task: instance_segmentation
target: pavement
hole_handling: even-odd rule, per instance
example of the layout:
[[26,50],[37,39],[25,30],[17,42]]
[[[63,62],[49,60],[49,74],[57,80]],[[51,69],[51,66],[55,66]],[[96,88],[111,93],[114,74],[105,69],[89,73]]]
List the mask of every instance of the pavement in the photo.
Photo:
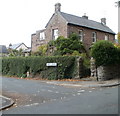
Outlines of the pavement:
[[10,98],[0,95],[0,111],[9,107],[13,105],[14,103],[14,101]]
[[85,87],[89,88],[93,87],[97,88],[95,87],[109,87],[116,86],[120,85],[120,80],[116,79],[105,81],[97,81],[85,78],[85,79],[80,80],[76,80],[72,81],[73,80],[67,81],[48,81],[46,82],[45,80],[46,83],[51,84],[63,86],[76,87]]
[[[41,82],[43,82],[48,83],[46,84],[51,84],[56,85],[70,87],[83,87],[92,88],[95,87],[93,88],[100,87],[109,87],[116,86],[120,85],[120,81],[117,79],[110,80],[106,81],[98,81],[92,80],[92,81],[89,79],[84,79],[80,80],[73,80],[59,81],[45,81],[47,80]],[[0,95],[0,101],[2,104],[0,106],[0,110],[2,110],[8,108],[14,104],[14,101],[10,98],[8,98],[4,96]]]

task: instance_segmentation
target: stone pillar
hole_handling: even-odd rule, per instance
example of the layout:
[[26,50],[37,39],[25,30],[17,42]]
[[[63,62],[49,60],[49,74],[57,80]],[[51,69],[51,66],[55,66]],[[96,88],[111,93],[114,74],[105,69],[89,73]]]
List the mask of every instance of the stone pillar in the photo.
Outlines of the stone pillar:
[[79,79],[83,77],[83,59],[81,57],[77,57],[77,74],[75,78],[75,79]]
[[95,60],[92,56],[91,58],[90,63],[91,76],[93,78],[96,80],[97,80],[97,71],[96,67]]

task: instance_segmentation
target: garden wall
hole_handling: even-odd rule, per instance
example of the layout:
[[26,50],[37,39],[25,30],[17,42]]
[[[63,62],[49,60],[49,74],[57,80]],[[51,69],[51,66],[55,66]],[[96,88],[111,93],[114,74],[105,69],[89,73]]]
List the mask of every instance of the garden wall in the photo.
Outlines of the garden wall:
[[120,64],[119,63],[117,64],[108,65],[102,66],[97,67],[95,63],[95,61],[92,57],[91,59],[91,77],[92,77],[96,80],[101,81],[105,81],[111,79],[116,79],[120,78]]
[[103,81],[116,78],[120,78],[120,65],[116,64],[117,65],[102,66],[98,67],[97,70],[97,76],[99,81]]

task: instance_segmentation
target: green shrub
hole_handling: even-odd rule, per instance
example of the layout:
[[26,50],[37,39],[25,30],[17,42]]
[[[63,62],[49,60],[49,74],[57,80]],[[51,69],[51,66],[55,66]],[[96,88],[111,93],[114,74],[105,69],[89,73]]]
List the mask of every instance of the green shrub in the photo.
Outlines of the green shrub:
[[120,58],[118,54],[119,54],[118,51],[119,50],[115,47],[114,47],[113,43],[108,41],[102,40],[103,41],[99,41],[95,43],[92,47],[91,52],[91,56],[96,60],[96,64],[97,66],[104,65],[108,65],[116,63],[120,60]]
[[78,36],[76,36],[78,35],[74,33],[72,34],[71,34],[69,38],[65,38],[62,36],[58,37],[56,41],[55,40],[55,45],[57,49],[57,52],[58,50],[60,54],[61,52],[61,55],[70,55],[74,53],[74,51],[78,51],[79,53],[84,52],[85,52],[84,46],[83,45],[80,41]]

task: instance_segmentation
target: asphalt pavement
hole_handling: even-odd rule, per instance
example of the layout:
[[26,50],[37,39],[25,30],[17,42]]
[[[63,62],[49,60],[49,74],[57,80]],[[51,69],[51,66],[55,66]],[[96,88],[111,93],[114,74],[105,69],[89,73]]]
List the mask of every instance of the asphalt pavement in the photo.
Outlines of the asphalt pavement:
[[[3,82],[4,83],[8,84],[2,88],[4,89],[2,90],[7,91],[9,90],[9,95],[11,91],[11,94],[15,93],[17,96],[18,92],[20,94],[26,94],[26,96],[21,99],[29,99],[28,95],[29,97],[32,93],[33,94],[35,98],[36,95],[36,100],[35,99],[34,97],[34,102],[36,101],[36,103],[33,103],[31,102],[31,105],[25,105],[23,106],[36,106],[38,105],[37,101],[42,104],[42,103],[46,103],[48,101],[56,101],[54,100],[61,98],[59,99],[64,99],[68,97],[68,95],[76,96],[77,95],[81,95],[82,92],[83,94],[85,90],[83,89],[90,88],[94,88],[111,87],[120,85],[119,81],[116,79],[107,81],[103,81],[101,82],[88,80],[70,81],[51,81],[35,80],[27,80],[29,81],[23,79],[19,79],[9,78],[4,77]],[[8,108],[14,104],[14,101],[15,103],[17,99],[14,100],[14,99],[6,97],[7,96],[0,96],[1,101],[2,99],[2,104],[0,110]],[[32,89],[28,88],[33,84],[37,84],[32,87],[36,87]],[[33,93],[37,90],[37,93],[41,93],[39,97],[36,93]],[[11,85],[11,81],[13,83],[14,81],[14,85],[12,86],[8,86]],[[53,94],[48,94],[47,95],[46,91]],[[52,87],[55,90],[50,89],[48,89]],[[42,89],[38,90],[36,89],[40,88]],[[89,90],[89,93],[93,92]],[[30,98],[31,101],[32,101],[31,99],[33,98]],[[12,97],[12,95],[9,96]],[[23,105],[22,103],[20,102],[18,103],[21,103]],[[19,84],[22,83],[21,85]],[[66,87],[68,88],[63,88]],[[50,97],[45,97],[48,96]],[[26,83],[27,81],[27,85]],[[59,87],[60,85],[60,89]],[[61,90],[61,94],[60,92]],[[64,97],[63,95],[64,93]],[[18,96],[20,96],[19,94]],[[42,98],[41,96],[42,94]],[[25,88],[27,89],[24,89]],[[71,88],[73,89],[70,89]],[[24,103],[24,100],[23,101]],[[16,103],[15,104],[16,106]]]

